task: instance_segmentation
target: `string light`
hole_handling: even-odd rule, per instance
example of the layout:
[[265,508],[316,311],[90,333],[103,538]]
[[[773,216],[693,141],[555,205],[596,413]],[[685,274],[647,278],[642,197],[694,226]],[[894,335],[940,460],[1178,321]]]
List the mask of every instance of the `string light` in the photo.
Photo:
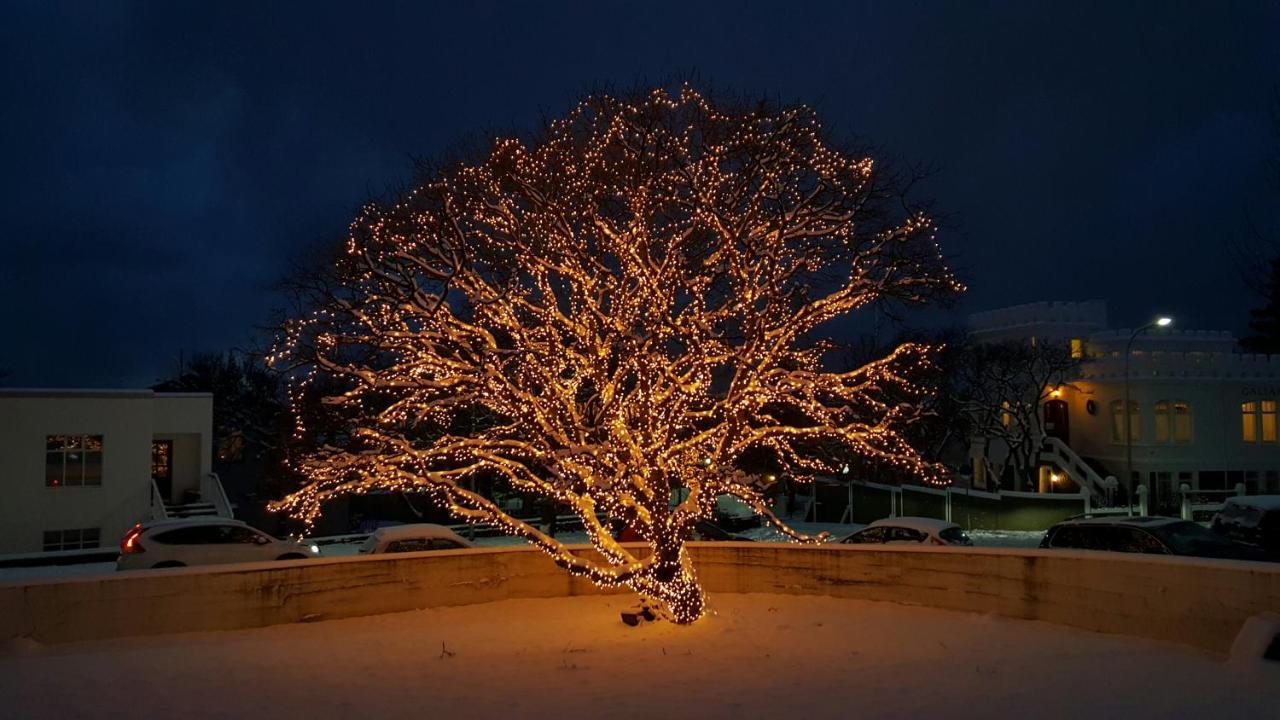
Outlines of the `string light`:
[[[870,161],[830,146],[809,107],[723,109],[687,86],[630,99],[593,95],[530,141],[499,138],[482,161],[442,169],[394,205],[369,205],[357,216],[320,307],[287,323],[272,361],[296,370],[289,392],[298,444],[311,448],[290,460],[307,484],[271,506],[312,524],[329,498],[374,490],[422,492],[466,522],[490,523],[539,547],[570,572],[604,586],[625,586],[658,602],[675,622],[692,622],[704,613],[706,601],[684,543],[695,522],[713,517],[717,496],[736,496],[795,541],[819,542],[792,529],[773,513],[764,494],[781,474],[802,481],[847,470],[851,458],[888,465],[932,483],[945,483],[941,468],[923,460],[900,433],[917,418],[931,347],[910,343],[847,373],[827,370],[831,343],[813,340],[825,323],[883,299],[918,301],[961,288],[942,264],[931,220],[915,211],[893,222],[896,197]],[[555,538],[509,515],[474,487],[483,478],[501,478],[516,489],[568,507],[579,517],[598,556],[575,555]],[[648,547],[643,553],[614,540],[614,522],[632,527]],[[763,452],[773,459],[768,474],[743,470],[743,458]]]

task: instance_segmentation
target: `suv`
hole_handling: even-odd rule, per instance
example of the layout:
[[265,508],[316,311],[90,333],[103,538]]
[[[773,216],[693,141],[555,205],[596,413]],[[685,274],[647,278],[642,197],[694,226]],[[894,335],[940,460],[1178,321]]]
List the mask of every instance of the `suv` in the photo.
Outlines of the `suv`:
[[153,521],[136,525],[126,533],[120,544],[121,553],[117,561],[117,570],[126,570],[229,563],[303,559],[318,556],[318,547],[290,541],[276,539],[237,520],[220,518],[195,518]]
[[845,544],[928,544],[936,546],[972,546],[972,541],[957,524],[932,518],[914,517],[897,517],[877,520],[839,541]]
[[1259,554],[1246,547],[1231,541],[1193,522],[1173,518],[1120,516],[1071,519],[1055,525],[1048,530],[1040,544],[1040,548],[1065,548],[1119,552],[1191,556],[1198,557],[1253,560],[1259,558]]
[[1213,518],[1210,526],[1212,530],[1234,541],[1253,547],[1266,554],[1269,560],[1280,561],[1280,495],[1229,497],[1222,509]]

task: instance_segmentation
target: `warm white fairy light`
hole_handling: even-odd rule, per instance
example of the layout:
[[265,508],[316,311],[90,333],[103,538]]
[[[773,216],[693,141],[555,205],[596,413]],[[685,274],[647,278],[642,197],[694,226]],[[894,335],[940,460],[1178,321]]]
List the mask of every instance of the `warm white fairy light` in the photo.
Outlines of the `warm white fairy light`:
[[[912,381],[927,363],[928,348],[910,343],[857,370],[838,373],[824,369],[825,344],[805,340],[822,324],[885,297],[916,300],[959,288],[941,262],[930,221],[920,213],[889,223],[891,201],[869,159],[848,155],[824,143],[814,112],[804,107],[727,112],[687,87],[631,100],[594,95],[529,144],[500,138],[484,161],[441,171],[394,206],[369,206],[353,224],[345,255],[335,266],[336,285],[322,309],[288,324],[275,361],[307,369],[291,389],[300,438],[315,435],[304,399],[326,387],[324,444],[293,461],[310,483],[272,506],[312,523],[326,498],[374,489],[426,493],[465,521],[491,523],[538,546],[571,572],[603,585],[624,585],[663,604],[676,622],[692,622],[704,612],[705,600],[683,542],[694,523],[712,516],[717,495],[735,495],[795,540],[809,541],[772,514],[763,493],[773,480],[735,468],[744,453],[766,451],[781,471],[799,480],[840,472],[855,455],[942,483],[941,470],[922,460],[899,433],[918,413],[909,399],[925,391]],[[578,557],[542,531],[511,517],[471,487],[483,476],[505,478],[513,487],[549,498],[578,514],[599,557]],[[609,519],[625,521],[649,545],[649,553],[623,547],[612,536]]]

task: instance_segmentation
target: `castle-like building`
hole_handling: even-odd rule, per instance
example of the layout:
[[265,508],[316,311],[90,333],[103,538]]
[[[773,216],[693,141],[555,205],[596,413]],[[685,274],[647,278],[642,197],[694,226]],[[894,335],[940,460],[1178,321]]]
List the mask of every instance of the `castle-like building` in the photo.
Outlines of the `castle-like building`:
[[[1052,391],[1042,406],[1044,431],[1051,449],[1046,457],[1082,484],[1113,476],[1121,487],[1147,486],[1154,506],[1166,508],[1177,501],[1178,489],[1184,484],[1197,491],[1231,491],[1242,483],[1248,493],[1280,493],[1280,356],[1241,354],[1231,333],[1152,326],[1138,330],[1109,328],[1105,300],[1078,302],[1037,302],[970,315],[967,328],[974,341],[1058,342],[1081,360],[1075,376]],[[982,458],[974,456],[975,484],[982,486],[992,481],[982,474]],[[1130,418],[1125,422],[1126,366]],[[985,452],[983,444],[974,443],[975,456]]]

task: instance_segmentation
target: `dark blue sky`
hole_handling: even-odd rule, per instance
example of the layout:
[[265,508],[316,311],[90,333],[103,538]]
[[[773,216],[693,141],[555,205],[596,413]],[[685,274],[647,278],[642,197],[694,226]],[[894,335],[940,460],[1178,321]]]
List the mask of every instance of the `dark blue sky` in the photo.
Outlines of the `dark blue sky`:
[[933,3],[657,3],[334,3],[62,3],[0,2],[0,307],[3,314],[0,367],[12,370],[8,384],[48,386],[141,386],[172,370],[179,353],[246,345],[277,301],[270,287],[317,239],[340,235],[361,201],[406,178],[409,155],[435,156],[476,131],[533,128],[542,112],[558,114],[594,85],[632,86],[694,72],[706,84],[815,104],[835,131],[874,142],[900,158],[935,163],[941,170],[924,189],[955,226],[939,238],[971,288],[960,311],[1042,299],[1109,298],[1118,325],[1162,311],[1176,314],[1182,327],[1241,331],[1254,298],[1241,284],[1226,248],[1244,232],[1246,211],[1274,223],[1280,194],[1268,186],[1264,160],[1276,148],[1267,108],[1280,77],[1280,5],[1271,2]]

